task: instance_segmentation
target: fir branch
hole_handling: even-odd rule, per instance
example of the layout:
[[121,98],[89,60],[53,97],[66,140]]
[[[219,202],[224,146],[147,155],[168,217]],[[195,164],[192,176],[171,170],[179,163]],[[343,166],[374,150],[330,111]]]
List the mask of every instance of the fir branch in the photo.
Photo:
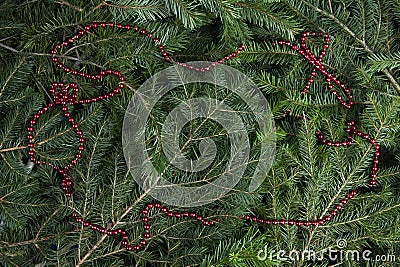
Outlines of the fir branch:
[[123,5],[119,5],[110,3],[106,1],[103,1],[102,4],[102,6],[106,6],[123,9],[157,9],[162,7],[161,5],[157,6],[151,5],[126,5],[128,4]]
[[[29,56],[45,56],[51,58],[53,55],[49,53],[42,53],[30,52],[26,52],[21,50],[17,50],[2,43],[0,43],[0,47],[2,47],[14,53]],[[58,55],[59,58],[69,59],[77,62],[87,64],[92,65],[99,68],[103,68],[102,66],[90,61],[86,60],[82,60],[79,58],[74,57],[70,56],[62,55]]]
[[82,12],[83,10],[83,9],[68,2],[69,1],[62,0],[58,1],[56,0],[55,2],[61,5],[64,5],[69,7],[79,12]]
[[368,57],[369,61],[370,60],[369,64],[371,65],[370,71],[376,72],[377,71],[384,71],[382,70],[387,69],[390,71],[396,68],[400,68],[400,52],[398,52],[390,55],[382,54],[375,54]]
[[[78,267],[85,263],[94,251],[99,248],[99,247],[104,241],[108,236],[104,233],[97,242],[81,257],[76,265],[76,267]],[[119,216],[114,225],[118,225],[130,212],[134,207],[138,204],[148,195],[150,191],[146,191],[141,194],[141,196],[136,199],[133,204],[126,208],[124,212]]]

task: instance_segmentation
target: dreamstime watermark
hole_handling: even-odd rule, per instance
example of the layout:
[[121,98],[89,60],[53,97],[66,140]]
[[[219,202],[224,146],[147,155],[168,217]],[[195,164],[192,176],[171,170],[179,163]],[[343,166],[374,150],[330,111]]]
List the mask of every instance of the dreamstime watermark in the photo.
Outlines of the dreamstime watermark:
[[367,249],[363,250],[354,250],[346,249],[347,243],[346,239],[338,239],[336,242],[336,247],[334,248],[331,247],[316,251],[317,250],[310,249],[302,250],[302,251],[293,249],[289,251],[285,250],[273,250],[268,251],[268,247],[269,246],[265,245],[264,250],[259,250],[257,256],[260,261],[264,261],[268,258],[270,260],[298,262],[299,261],[321,261],[325,260],[336,261],[358,261],[356,262],[364,261],[387,262],[396,262],[396,255],[392,254],[385,254],[373,255],[372,251]]
[[[163,153],[171,166],[187,173],[197,173],[205,170],[214,160],[219,149],[212,138],[206,137],[200,140],[198,144],[200,155],[197,159],[188,159],[182,152],[179,141],[182,130],[189,122],[199,118],[205,118],[217,122],[225,131],[229,139],[230,148],[229,155],[225,169],[215,180],[204,179],[204,185],[196,187],[190,187],[172,183],[168,180],[170,173],[156,169],[146,147],[146,129],[150,117],[158,101],[171,90],[178,87],[185,87],[192,83],[202,83],[226,89],[239,97],[247,106],[250,110],[258,127],[257,136],[259,151],[256,167],[252,173],[248,191],[253,191],[261,185],[271,166],[275,153],[275,127],[272,113],[267,101],[260,90],[249,77],[234,68],[221,64],[217,64],[208,71],[200,72],[177,65],[168,68],[152,76],[136,91],[126,111],[122,131],[122,139],[124,155],[130,172],[141,188],[156,199],[167,204],[183,207],[200,206],[214,201],[220,198],[233,188],[243,176],[250,160],[251,146],[247,130],[240,115],[230,107],[227,101],[206,96],[196,97],[183,101],[171,110],[162,124],[161,134],[155,137],[157,143],[161,145]],[[212,62],[199,62],[186,63],[196,68],[200,68],[210,65]]]

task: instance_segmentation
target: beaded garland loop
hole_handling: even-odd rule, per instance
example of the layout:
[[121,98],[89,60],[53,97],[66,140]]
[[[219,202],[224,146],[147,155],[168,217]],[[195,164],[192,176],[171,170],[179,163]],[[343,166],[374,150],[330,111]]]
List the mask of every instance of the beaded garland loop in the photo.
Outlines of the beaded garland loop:
[[[40,109],[29,122],[28,133],[28,153],[30,160],[36,164],[50,165],[63,177],[61,184],[63,190],[70,204],[72,204],[71,191],[72,182],[69,171],[78,161],[82,156],[85,141],[83,132],[79,128],[78,124],[68,110],[68,105],[88,104],[113,97],[123,89],[125,78],[119,71],[110,69],[105,70],[93,75],[85,72],[81,72],[70,68],[61,63],[56,54],[63,48],[70,45],[93,29],[111,27],[138,32],[154,41],[164,59],[168,62],[174,63],[187,68],[203,72],[236,56],[245,48],[244,44],[240,45],[237,50],[203,68],[197,68],[184,63],[174,62],[165,50],[159,39],[149,32],[136,26],[108,23],[94,23],[85,27],[74,36],[56,46],[52,52],[53,60],[57,67],[68,73],[94,81],[110,75],[115,76],[119,81],[118,86],[108,93],[90,99],[78,99],[77,94],[79,90],[76,84],[53,83],[50,92],[53,96],[53,102]],[[34,128],[38,120],[44,113],[57,106],[61,107],[64,116],[72,126],[77,136],[77,151],[73,159],[63,169],[48,162],[39,160],[35,155]],[[329,46],[330,39],[328,34],[311,32],[302,33],[300,41],[300,47],[289,42],[279,41],[271,45],[287,46],[302,56],[313,66],[310,77],[301,94],[305,94],[314,80],[314,76],[319,72],[323,75],[330,91],[344,108],[350,109],[354,103],[350,91],[338,78],[327,71],[322,63],[322,59]],[[129,244],[127,232],[123,229],[111,229],[93,223],[73,213],[72,216],[75,221],[97,232],[111,236],[122,235],[121,245],[129,251],[133,250],[138,251],[141,247],[146,245],[150,235],[150,223],[147,215],[150,209],[158,209],[168,217],[191,218],[198,220],[204,225],[209,226],[213,225],[215,221],[207,220],[197,214],[189,211],[179,212],[173,212],[159,203],[150,203],[142,210],[143,238],[136,244]],[[268,219],[249,216],[239,216],[242,220],[268,225],[279,225],[316,226],[321,225],[332,219],[342,207],[360,191],[359,187],[352,190],[331,209],[319,217],[321,219],[309,221],[290,219]],[[375,140],[365,133],[358,131],[354,121],[348,121],[345,130],[348,134],[347,141],[328,141],[321,132],[316,132],[316,138],[322,143],[328,146],[341,147],[349,147],[353,142],[353,137],[357,136],[369,142],[374,148],[375,157],[368,184],[369,188],[375,186],[380,152],[379,147]],[[308,36],[315,37],[320,37],[324,39],[323,49],[315,56],[306,45],[306,40]],[[347,101],[333,88],[336,84],[348,97]]]

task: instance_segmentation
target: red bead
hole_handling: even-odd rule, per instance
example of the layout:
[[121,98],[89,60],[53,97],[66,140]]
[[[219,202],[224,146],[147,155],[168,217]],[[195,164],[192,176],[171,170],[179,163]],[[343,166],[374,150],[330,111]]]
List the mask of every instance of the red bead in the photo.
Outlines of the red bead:
[[375,144],[376,141],[374,141],[376,140],[371,138],[369,141],[371,144]]

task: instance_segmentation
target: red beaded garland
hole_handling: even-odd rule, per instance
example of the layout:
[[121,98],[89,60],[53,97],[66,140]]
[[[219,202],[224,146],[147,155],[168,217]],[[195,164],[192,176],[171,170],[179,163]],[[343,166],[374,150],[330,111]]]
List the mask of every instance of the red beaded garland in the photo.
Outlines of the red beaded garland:
[[[115,76],[119,81],[118,86],[108,93],[89,99],[78,99],[77,95],[79,90],[76,84],[53,83],[50,92],[53,96],[54,102],[47,105],[34,114],[27,129],[28,153],[31,161],[37,164],[46,164],[52,167],[62,175],[61,187],[70,203],[72,194],[70,190],[72,182],[68,172],[80,159],[85,148],[83,133],[74,119],[68,111],[68,105],[87,104],[112,97],[119,93],[124,87],[125,77],[118,71],[109,69],[94,75],[72,69],[63,65],[56,56],[59,50],[73,43],[91,30],[100,27],[114,27],[121,29],[138,31],[155,42],[161,54],[167,62],[172,62],[171,58],[165,50],[163,45],[159,44],[159,39],[144,29],[139,31],[139,27],[127,25],[104,23],[94,23],[85,27],[74,36],[56,46],[51,52],[53,61],[57,67],[70,74],[93,80],[109,75]],[[49,163],[35,158],[35,152],[34,127],[41,115],[55,106],[60,106],[64,115],[77,135],[77,151],[74,157],[63,169]],[[278,45],[287,46],[301,55],[313,66],[310,77],[301,94],[305,94],[315,80],[315,75],[319,72],[324,76],[329,88],[341,105],[349,109],[354,103],[349,89],[334,76],[326,70],[322,62],[322,58],[326,53],[329,46],[330,39],[327,34],[311,32],[305,32],[300,39],[300,47],[289,42],[277,41]],[[174,212],[158,203],[148,203],[142,211],[143,237],[136,246],[129,244],[127,234],[124,229],[107,229],[92,223],[73,212],[72,216],[75,221],[93,230],[110,236],[121,235],[122,239],[121,245],[129,251],[137,251],[147,244],[146,240],[150,238],[150,227],[148,215],[150,209],[158,209],[169,217],[181,218],[188,217],[198,220],[205,226],[212,226],[215,222],[203,218],[202,216],[192,212]],[[238,217],[248,221],[269,225],[278,225],[315,226],[322,225],[336,215],[338,211],[343,209],[344,205],[358,193],[359,189],[354,189],[334,205],[334,209],[328,211],[317,220],[309,221],[304,221],[289,219],[268,219],[253,217],[246,215]],[[346,123],[345,132],[349,133],[346,141],[336,142],[325,139],[321,132],[316,132],[317,139],[328,146],[341,147],[350,146],[353,142],[353,136],[357,136],[367,141],[374,146],[374,161],[368,186],[372,187],[376,185],[376,181],[380,152],[375,140],[367,134],[357,131],[354,120]],[[174,62],[183,67],[203,72],[236,56],[246,47],[242,44],[233,52],[203,68],[196,68],[185,63]],[[318,36],[324,37],[323,49],[318,56],[311,53],[306,44],[307,36]],[[334,89],[334,83],[348,96],[348,101],[344,101],[342,96]],[[283,113],[287,115],[290,111]]]

